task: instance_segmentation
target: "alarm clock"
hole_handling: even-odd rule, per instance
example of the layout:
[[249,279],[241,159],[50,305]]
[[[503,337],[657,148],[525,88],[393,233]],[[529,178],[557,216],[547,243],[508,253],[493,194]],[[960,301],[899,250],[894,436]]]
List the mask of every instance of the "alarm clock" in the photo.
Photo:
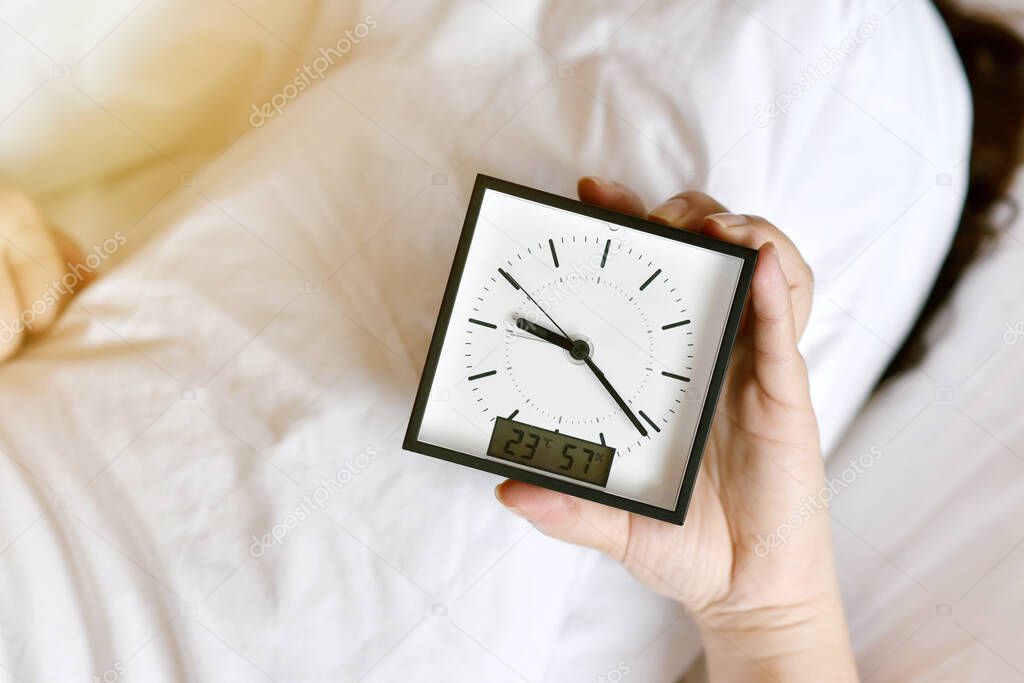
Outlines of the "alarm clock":
[[477,176],[403,444],[405,449],[677,524],[683,523],[757,259],[757,251],[484,175]]

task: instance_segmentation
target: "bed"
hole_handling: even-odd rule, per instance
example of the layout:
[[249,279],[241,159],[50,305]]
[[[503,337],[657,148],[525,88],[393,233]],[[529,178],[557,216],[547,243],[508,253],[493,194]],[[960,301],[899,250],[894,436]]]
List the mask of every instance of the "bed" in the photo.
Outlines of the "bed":
[[[924,369],[891,386],[850,426],[913,318],[953,234],[964,188],[970,117],[966,83],[936,14],[924,0],[831,3],[808,13],[783,2],[594,2],[584,11],[566,4],[500,2],[295,4],[288,12],[262,2],[164,3],[154,1],[75,16],[13,3],[2,18],[8,57],[24,65],[1,107],[2,168],[42,197],[49,214],[89,248],[120,231],[125,242],[104,259],[104,275],[75,301],[55,330],[0,372],[0,681],[102,680],[587,681],[624,674],[643,681],[677,681],[700,657],[695,628],[677,606],[645,593],[608,559],[547,539],[492,500],[495,477],[402,452],[400,444],[470,187],[478,171],[569,195],[579,174],[600,174],[628,181],[652,204],[683,188],[704,189],[737,210],[766,214],[792,234],[816,271],[816,300],[804,342],[825,447],[836,466],[874,444],[886,455],[837,499],[833,515],[859,666],[875,680],[937,680],[985,670],[997,681],[1020,678],[1019,617],[1005,609],[1019,551],[1013,523],[1022,423],[1004,399],[1012,393],[1014,348],[1001,346],[1002,323],[1023,318],[1009,280],[1021,247],[1011,240],[977,277],[1007,293],[985,308],[962,303],[961,342],[942,339]],[[828,77],[806,79],[806,68],[832,63]]]

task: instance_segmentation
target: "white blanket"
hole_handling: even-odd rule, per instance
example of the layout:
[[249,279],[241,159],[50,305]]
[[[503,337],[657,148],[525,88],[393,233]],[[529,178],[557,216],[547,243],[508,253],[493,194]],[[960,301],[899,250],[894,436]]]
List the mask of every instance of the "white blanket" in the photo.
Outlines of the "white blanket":
[[[792,234],[816,271],[818,295],[805,343],[826,446],[835,444],[914,317],[956,223],[970,123],[965,85],[947,37],[927,2],[839,2],[799,8],[787,2],[605,3],[585,11],[568,4],[456,1],[432,5],[401,0],[337,12],[332,36],[298,51],[312,69],[319,47],[339,49],[346,29],[377,23],[335,64],[329,76],[289,99],[291,67],[234,115],[274,111],[205,167],[172,150],[184,134],[158,137],[127,109],[87,105],[112,131],[109,159],[95,143],[60,192],[45,181],[44,154],[6,157],[5,166],[51,192],[51,208],[64,224],[99,239],[120,228],[128,243],[107,256],[108,273],[79,299],[53,334],[0,372],[0,681],[128,677],[140,680],[590,681],[628,669],[634,680],[671,681],[690,664],[700,645],[677,607],[643,592],[604,558],[546,539],[491,500],[492,476],[400,451],[401,438],[473,177],[479,171],[570,195],[578,175],[592,172],[631,182],[651,204],[685,187],[705,189],[736,210],[766,214]],[[133,15],[104,38],[129,63],[163,24]],[[200,32],[210,41],[246,26],[265,38],[281,29],[250,7]],[[16,113],[11,117],[31,140],[48,122]],[[141,80],[129,82],[141,100],[152,93]],[[151,154],[126,154],[123,139]]]

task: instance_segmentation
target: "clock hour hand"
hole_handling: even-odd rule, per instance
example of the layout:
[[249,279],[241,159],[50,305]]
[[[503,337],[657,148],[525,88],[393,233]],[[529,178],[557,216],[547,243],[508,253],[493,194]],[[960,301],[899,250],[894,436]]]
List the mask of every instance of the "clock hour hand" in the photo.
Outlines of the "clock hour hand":
[[525,319],[520,317],[516,319],[516,326],[520,329],[540,339],[553,344],[571,352],[573,349],[573,342],[563,335]]

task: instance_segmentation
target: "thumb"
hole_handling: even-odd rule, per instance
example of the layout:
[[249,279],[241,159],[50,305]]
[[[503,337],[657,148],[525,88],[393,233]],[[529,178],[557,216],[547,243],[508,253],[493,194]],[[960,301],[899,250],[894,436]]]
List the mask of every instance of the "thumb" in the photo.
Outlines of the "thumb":
[[760,249],[760,257],[755,269],[751,288],[752,338],[754,357],[754,373],[760,387],[765,394],[785,405],[803,405],[809,402],[806,367],[798,348],[790,286],[780,262],[778,251],[773,242],[766,242]]
[[620,562],[625,561],[629,542],[630,521],[628,512],[514,480],[507,480],[495,488],[495,497],[513,512],[525,518],[544,534],[568,542],[592,548],[605,553]]

